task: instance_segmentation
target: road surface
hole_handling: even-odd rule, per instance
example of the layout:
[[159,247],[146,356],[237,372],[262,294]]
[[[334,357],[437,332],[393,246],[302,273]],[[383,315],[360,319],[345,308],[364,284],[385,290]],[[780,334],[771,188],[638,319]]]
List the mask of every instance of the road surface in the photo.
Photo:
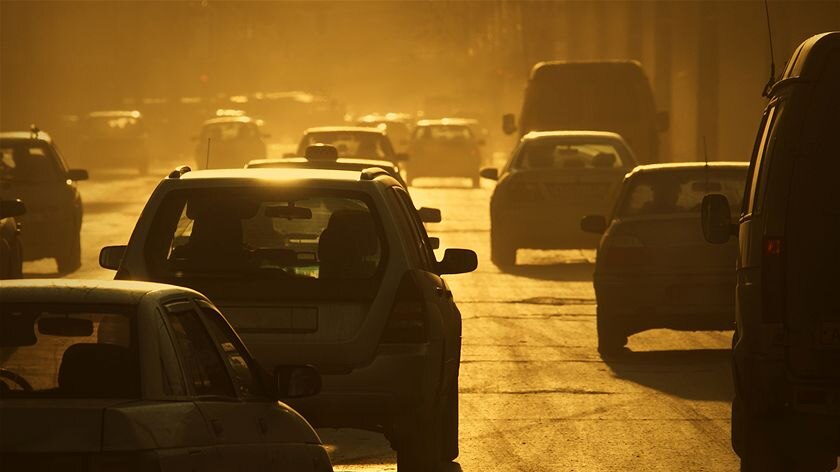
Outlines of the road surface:
[[[479,269],[472,274],[447,276],[463,315],[463,347],[460,383],[460,458],[449,468],[454,471],[737,471],[737,460],[729,445],[729,401],[732,395],[728,354],[731,332],[683,333],[660,330],[639,334],[630,339],[630,353],[605,363],[596,352],[594,292],[591,283],[593,251],[520,251],[518,269],[505,274],[489,261],[489,226],[488,203],[493,183],[484,180],[482,189],[460,187],[461,181],[423,181],[410,190],[417,205],[442,208],[443,223],[430,225],[430,233],[441,238],[441,248],[466,246],[479,252]],[[70,277],[109,278],[114,274],[97,266],[98,249],[105,244],[125,244],[148,195],[167,169],[161,167],[146,178],[127,173],[99,175],[79,184],[86,210],[82,230],[83,266]],[[337,471],[395,470],[395,455],[381,435],[355,430],[318,430],[329,447]],[[26,277],[55,276],[55,265],[50,259],[25,263]]]

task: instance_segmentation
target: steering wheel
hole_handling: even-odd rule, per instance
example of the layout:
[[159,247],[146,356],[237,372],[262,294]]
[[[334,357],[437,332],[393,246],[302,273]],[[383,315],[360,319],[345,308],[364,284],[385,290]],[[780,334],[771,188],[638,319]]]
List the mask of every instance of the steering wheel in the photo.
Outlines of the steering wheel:
[[14,372],[4,368],[0,368],[0,382],[5,383],[2,379],[7,379],[12,381],[22,388],[22,390],[30,392],[33,391],[33,388],[29,382],[25,378]]

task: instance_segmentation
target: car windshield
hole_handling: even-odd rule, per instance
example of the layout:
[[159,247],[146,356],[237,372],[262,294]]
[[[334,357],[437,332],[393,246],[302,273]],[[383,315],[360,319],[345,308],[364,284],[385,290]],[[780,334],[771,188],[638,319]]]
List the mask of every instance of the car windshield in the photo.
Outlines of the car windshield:
[[85,133],[88,137],[125,138],[131,138],[143,136],[144,128],[143,122],[138,118],[131,116],[96,116],[92,117],[88,117],[85,122]]
[[68,305],[25,304],[5,303],[0,312],[0,398],[135,398],[139,396],[139,373],[137,349],[133,319],[136,306]]
[[307,146],[320,143],[335,146],[340,157],[353,158],[367,158],[387,160],[392,159],[393,152],[384,135],[373,132],[352,132],[332,131],[330,132],[312,132],[305,135],[299,148],[299,154],[303,155]]
[[42,141],[24,140],[2,140],[0,144],[0,180],[5,181],[38,182],[54,181],[60,178],[62,169],[50,147]]
[[383,260],[384,246],[376,216],[366,195],[356,192],[312,191],[282,192],[263,189],[234,187],[225,189],[198,189],[173,192],[168,195],[156,218],[147,250],[149,262],[160,276],[177,278],[225,278],[246,276],[256,279],[275,279],[325,281],[365,280],[374,278]]
[[473,139],[473,135],[469,127],[465,126],[451,125],[431,125],[427,126],[421,126],[416,129],[415,139],[428,139],[440,141],[464,141]]
[[619,208],[618,216],[642,216],[676,214],[693,214],[698,216],[704,196],[713,193],[725,195],[729,200],[733,217],[737,217],[744,189],[746,174],[746,166],[742,169],[718,169],[710,168],[707,173],[703,168],[677,171],[650,172],[639,175],[632,179]]
[[622,146],[609,142],[596,142],[542,139],[538,139],[524,144],[513,164],[514,169],[600,169],[621,168],[632,163]]

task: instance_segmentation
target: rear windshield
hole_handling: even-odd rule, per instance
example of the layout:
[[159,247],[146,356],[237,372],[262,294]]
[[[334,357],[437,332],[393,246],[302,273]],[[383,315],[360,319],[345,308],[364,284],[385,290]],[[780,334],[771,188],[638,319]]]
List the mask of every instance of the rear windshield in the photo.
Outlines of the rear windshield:
[[337,132],[316,132],[305,135],[301,142],[298,151],[299,155],[304,155],[307,146],[320,143],[335,146],[340,157],[355,158],[367,158],[387,160],[392,159],[393,151],[387,139],[383,135],[372,132]]
[[379,224],[368,197],[364,193],[333,191],[278,191],[273,188],[223,188],[184,190],[169,193],[157,214],[146,247],[148,263],[157,276],[169,279],[201,279],[276,280],[276,286],[297,281],[332,284],[374,279],[383,263],[385,248]]
[[140,388],[138,358],[134,330],[133,314],[137,309],[132,306],[108,306],[74,305],[54,306],[39,304],[3,304],[0,314],[0,398],[138,398]]
[[415,132],[415,139],[428,139],[442,141],[465,141],[473,139],[473,135],[469,127],[465,126],[451,125],[431,125],[418,127]]
[[210,125],[206,125],[202,131],[202,142],[206,142],[209,137],[214,142],[242,140],[249,139],[254,139],[259,137],[259,132],[256,126],[252,123],[231,122],[227,123],[217,123]]
[[602,169],[619,168],[633,165],[625,149],[617,144],[608,142],[595,143],[582,141],[576,142],[567,140],[537,139],[524,144],[513,164],[514,169]]
[[139,118],[131,116],[114,116],[112,117],[90,117],[85,120],[84,127],[85,134],[89,137],[118,138],[133,138],[142,136],[146,130],[143,121]]
[[49,145],[42,141],[32,140],[2,140],[0,144],[0,180],[7,181],[34,182],[43,182],[54,181],[62,177],[62,170],[58,160]]
[[736,218],[740,210],[740,203],[743,195],[747,170],[746,166],[742,169],[728,169],[724,170],[711,168],[707,173],[703,168],[677,171],[651,172],[635,176],[630,182],[624,198],[620,205],[618,216],[632,216],[678,214],[699,214],[704,196],[712,193],[725,195],[729,201],[733,218]]

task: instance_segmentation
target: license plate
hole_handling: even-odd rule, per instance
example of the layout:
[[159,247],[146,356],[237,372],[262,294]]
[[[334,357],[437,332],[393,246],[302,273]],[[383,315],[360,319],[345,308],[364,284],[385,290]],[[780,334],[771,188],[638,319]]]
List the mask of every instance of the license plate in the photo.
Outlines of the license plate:
[[840,323],[825,323],[817,329],[816,342],[819,347],[825,348],[840,349]]

